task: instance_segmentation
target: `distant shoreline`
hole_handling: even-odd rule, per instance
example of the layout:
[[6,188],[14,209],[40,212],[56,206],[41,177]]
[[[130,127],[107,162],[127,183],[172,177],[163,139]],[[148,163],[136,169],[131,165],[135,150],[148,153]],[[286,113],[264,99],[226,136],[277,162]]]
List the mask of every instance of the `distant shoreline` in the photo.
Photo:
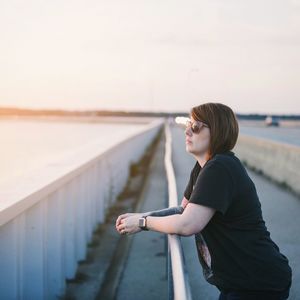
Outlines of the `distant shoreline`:
[[[150,117],[116,116],[66,116],[62,115],[58,116],[54,115],[19,115],[21,116],[13,115],[0,116],[0,122],[10,121],[19,122],[17,121],[40,122],[47,122],[78,123],[114,123],[118,124],[122,123],[127,124],[147,124],[159,117]],[[265,127],[264,120],[260,119],[248,119],[238,119],[239,124],[242,126],[261,127]],[[280,120],[280,127],[300,127],[300,119],[284,119]]]
[[[69,110],[47,109],[32,109],[9,107],[0,107],[0,119],[7,117],[28,117],[41,118],[41,117],[49,119],[49,117],[60,117],[60,119],[65,118],[68,120],[76,118],[79,120],[84,120],[84,118],[89,118],[89,120],[98,120],[98,118],[118,117],[133,118],[152,118],[165,117],[188,116],[190,111],[182,112],[153,112],[131,111],[120,111],[98,110]],[[243,120],[264,120],[268,116],[272,116],[280,118],[282,120],[300,120],[300,115],[292,114],[242,114],[236,113],[238,119]]]
[[66,116],[60,115],[62,116],[48,115],[50,116],[44,115],[9,115],[1,116],[0,114],[0,122],[9,120],[14,121],[38,121],[45,122],[43,121],[56,122],[74,122],[79,123],[77,122],[84,123],[127,123],[131,124],[133,123],[142,124],[146,124],[154,120],[154,117],[138,117],[104,116]]

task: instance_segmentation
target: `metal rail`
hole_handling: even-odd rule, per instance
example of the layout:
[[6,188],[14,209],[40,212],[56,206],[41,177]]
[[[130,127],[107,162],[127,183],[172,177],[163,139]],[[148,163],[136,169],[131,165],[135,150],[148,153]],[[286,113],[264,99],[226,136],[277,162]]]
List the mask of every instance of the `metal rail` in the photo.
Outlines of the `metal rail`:
[[[169,299],[182,300],[192,300],[190,287],[184,265],[184,258],[181,244],[179,236],[176,234],[168,234],[168,281]],[[176,206],[178,205],[178,201],[176,183],[174,171],[171,158],[172,150],[172,140],[171,133],[169,125],[169,119],[165,123],[165,135],[166,139],[165,148],[165,155],[164,160],[167,177],[169,202],[169,207]]]

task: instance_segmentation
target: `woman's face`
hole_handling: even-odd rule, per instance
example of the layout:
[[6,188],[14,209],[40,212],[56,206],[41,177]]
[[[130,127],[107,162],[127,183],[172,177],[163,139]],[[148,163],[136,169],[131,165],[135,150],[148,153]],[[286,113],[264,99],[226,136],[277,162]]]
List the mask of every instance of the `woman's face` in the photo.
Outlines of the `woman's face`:
[[[207,127],[202,127],[199,133],[197,134],[193,133],[190,126],[185,129],[186,145],[186,151],[196,156],[202,156],[208,153],[209,146],[210,140],[210,129]],[[191,122],[192,122],[196,121],[191,117],[190,118]]]

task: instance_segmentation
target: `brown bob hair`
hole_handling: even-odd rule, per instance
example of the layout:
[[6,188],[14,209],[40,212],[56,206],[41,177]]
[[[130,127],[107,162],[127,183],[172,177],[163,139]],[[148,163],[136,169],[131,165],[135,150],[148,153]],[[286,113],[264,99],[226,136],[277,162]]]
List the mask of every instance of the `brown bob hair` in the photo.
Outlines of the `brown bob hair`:
[[215,154],[219,153],[223,153],[233,149],[238,139],[239,127],[236,115],[231,108],[221,103],[216,103],[208,102],[192,108],[190,114],[195,120],[201,121],[205,123],[209,126],[211,138],[210,137],[209,156],[210,160]]

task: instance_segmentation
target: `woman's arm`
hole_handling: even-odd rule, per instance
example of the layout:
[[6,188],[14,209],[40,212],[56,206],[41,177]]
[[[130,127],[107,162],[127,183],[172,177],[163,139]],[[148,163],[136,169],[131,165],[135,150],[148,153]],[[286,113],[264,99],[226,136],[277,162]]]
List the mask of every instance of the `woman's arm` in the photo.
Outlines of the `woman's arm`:
[[148,212],[140,213],[129,213],[121,215],[117,218],[116,222],[116,226],[118,226],[121,220],[121,219],[125,217],[125,215],[129,216],[135,215],[139,215],[139,217],[144,216],[164,216],[176,214],[181,214],[188,203],[188,198],[187,200],[184,196],[181,203],[181,205],[172,207],[166,208],[159,210],[152,211]]
[[147,212],[141,215],[146,216],[164,216],[176,214],[181,214],[183,212],[184,208],[181,206],[173,206],[175,207],[170,207],[159,210]]
[[[206,225],[212,217],[215,212],[214,208],[193,203],[189,203],[184,210],[182,214],[178,214],[161,217],[149,216],[147,218],[147,228],[150,230],[168,234],[176,234],[185,236],[189,236],[196,233],[201,231]],[[123,230],[129,234],[134,233],[140,231],[138,224],[138,220],[140,216],[133,215],[129,215],[123,214],[119,225],[116,225],[117,230],[121,233]]]
[[190,203],[181,215],[176,215],[168,216],[161,218],[151,216],[147,217],[147,228],[150,230],[156,231],[169,234],[177,234],[185,236],[189,236],[201,231],[206,225],[214,214],[215,210],[212,208],[192,203]]
[[177,206],[170,207],[159,210],[152,211],[144,213],[143,216],[164,216],[176,214],[182,214],[182,213],[184,209],[188,203],[188,198],[187,200],[184,196],[181,203],[181,205]]

